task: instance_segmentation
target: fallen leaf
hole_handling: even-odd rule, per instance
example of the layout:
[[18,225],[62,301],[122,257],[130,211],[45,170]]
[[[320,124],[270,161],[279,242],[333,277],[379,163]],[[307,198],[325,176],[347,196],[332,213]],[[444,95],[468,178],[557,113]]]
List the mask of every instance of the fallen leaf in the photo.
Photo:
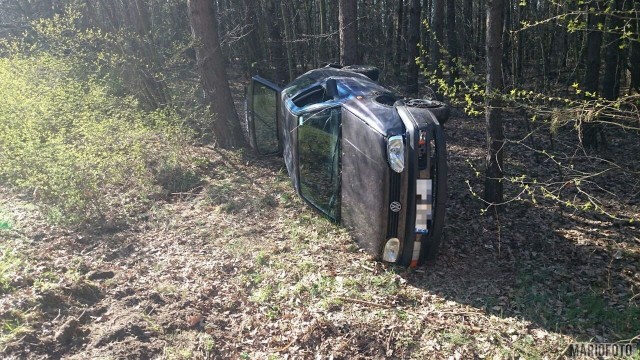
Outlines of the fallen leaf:
[[204,317],[200,314],[195,314],[193,315],[188,315],[186,319],[187,325],[192,328],[198,325],[203,318]]

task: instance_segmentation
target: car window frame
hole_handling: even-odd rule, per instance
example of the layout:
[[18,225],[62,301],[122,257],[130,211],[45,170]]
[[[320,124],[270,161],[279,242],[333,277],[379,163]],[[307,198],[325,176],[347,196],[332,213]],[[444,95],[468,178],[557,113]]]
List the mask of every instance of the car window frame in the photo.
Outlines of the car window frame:
[[299,190],[300,197],[311,207],[335,223],[339,223],[341,218],[341,200],[340,202],[340,206],[337,207],[335,217],[326,212],[304,196],[302,189],[302,177],[300,173],[300,137],[298,131],[300,124],[300,117],[328,110],[335,109],[339,111],[340,115],[339,127],[337,143],[339,144],[339,148],[338,152],[339,156],[338,163],[338,194],[341,198],[342,190],[342,158],[342,105],[334,102],[328,102],[326,103],[317,104],[311,109],[307,109],[296,114],[295,113],[297,124],[295,128],[295,142],[296,150],[295,154],[297,166],[296,167],[297,187]]
[[[256,152],[261,156],[266,156],[280,154],[282,151],[283,146],[281,136],[281,121],[280,121],[282,102],[281,96],[283,88],[260,76],[257,75],[252,77],[252,82],[249,91],[250,104],[247,104],[247,115],[250,120],[247,125],[248,127],[249,135],[255,146]],[[276,151],[265,153],[261,153],[258,145],[257,136],[255,125],[255,112],[254,95],[256,87],[254,83],[258,83],[263,86],[274,91],[275,101],[275,127],[276,137],[278,145]]]

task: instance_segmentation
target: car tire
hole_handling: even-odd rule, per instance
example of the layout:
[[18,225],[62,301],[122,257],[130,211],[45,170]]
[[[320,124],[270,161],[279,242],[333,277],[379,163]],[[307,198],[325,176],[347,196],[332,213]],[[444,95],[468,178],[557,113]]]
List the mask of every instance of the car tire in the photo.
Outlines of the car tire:
[[379,78],[380,74],[380,70],[376,67],[367,65],[351,65],[341,68],[345,70],[365,75],[366,76],[372,80],[377,82]]
[[417,99],[413,99],[406,102],[406,106],[410,107],[423,108],[427,109],[433,113],[440,124],[443,125],[448,119],[450,115],[450,107],[446,104],[440,101],[435,100]]

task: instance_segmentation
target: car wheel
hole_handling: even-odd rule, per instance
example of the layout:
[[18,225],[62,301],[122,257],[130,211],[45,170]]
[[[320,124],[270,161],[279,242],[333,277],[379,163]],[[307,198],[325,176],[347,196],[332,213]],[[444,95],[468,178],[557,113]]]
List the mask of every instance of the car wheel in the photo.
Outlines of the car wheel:
[[406,106],[410,107],[423,108],[430,110],[435,116],[439,123],[442,125],[447,121],[450,115],[450,107],[446,104],[442,102],[434,100],[418,99],[413,99],[406,102]]
[[341,68],[344,70],[362,74],[366,76],[372,80],[377,82],[379,78],[380,74],[380,70],[377,68],[373,66],[365,65],[351,65]]

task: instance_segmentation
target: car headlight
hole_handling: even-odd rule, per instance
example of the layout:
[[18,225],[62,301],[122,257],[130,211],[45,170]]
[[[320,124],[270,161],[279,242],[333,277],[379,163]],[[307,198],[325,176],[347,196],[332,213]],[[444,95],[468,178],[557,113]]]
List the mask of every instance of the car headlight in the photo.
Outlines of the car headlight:
[[391,167],[395,172],[400,173],[404,170],[405,158],[404,141],[403,136],[399,135],[389,137],[387,145],[388,160]]
[[400,250],[400,243],[399,239],[395,238],[391,238],[386,242],[383,253],[383,260],[387,262],[395,262],[397,261]]

